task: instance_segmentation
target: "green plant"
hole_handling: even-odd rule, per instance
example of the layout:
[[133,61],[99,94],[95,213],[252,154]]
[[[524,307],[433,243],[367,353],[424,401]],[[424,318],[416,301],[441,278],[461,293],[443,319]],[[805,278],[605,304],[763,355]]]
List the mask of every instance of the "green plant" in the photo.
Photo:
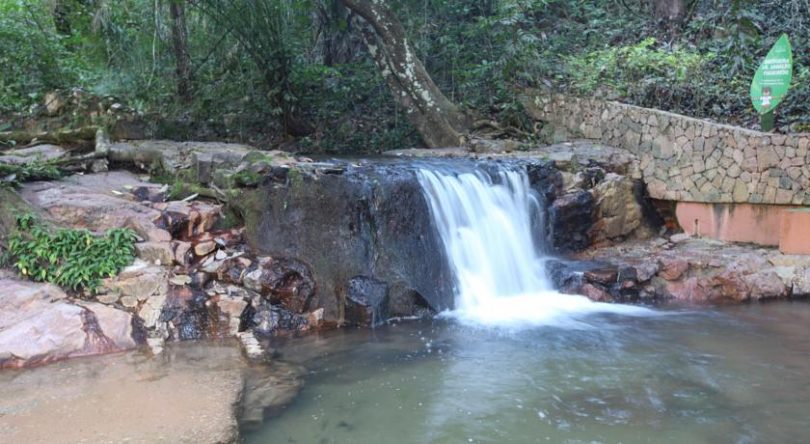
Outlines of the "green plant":
[[64,288],[78,292],[86,290],[92,293],[97,289],[103,278],[115,276],[124,267],[130,264],[134,258],[136,234],[131,230],[126,228],[109,229],[104,236],[97,236],[87,230],[61,229],[51,229],[47,227],[30,214],[23,214],[16,217],[17,230],[9,236],[6,256],[3,261],[10,264],[22,275],[34,281],[54,283]]
[[38,161],[34,161],[22,165],[8,164],[0,163],[0,186],[6,185],[15,186],[21,183],[38,180],[54,180],[62,177],[62,173],[57,166],[46,162]]

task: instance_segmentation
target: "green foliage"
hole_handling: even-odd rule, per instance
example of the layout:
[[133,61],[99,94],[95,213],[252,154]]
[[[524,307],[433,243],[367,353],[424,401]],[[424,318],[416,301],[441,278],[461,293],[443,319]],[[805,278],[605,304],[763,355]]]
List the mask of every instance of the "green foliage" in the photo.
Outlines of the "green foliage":
[[101,279],[114,276],[124,267],[130,264],[134,258],[135,233],[129,229],[111,229],[102,237],[96,236],[87,230],[49,229],[29,214],[17,216],[17,230],[8,239],[6,262],[10,264],[24,276],[38,282],[49,282],[74,291],[88,290],[92,293],[100,284]]
[[19,0],[0,0],[0,112],[23,110],[40,101],[45,91],[56,88],[81,85],[87,72],[85,62],[80,55],[73,54],[65,48],[63,38],[56,33],[51,22],[45,18],[48,16],[47,6],[42,2]]
[[24,182],[40,180],[55,180],[62,177],[62,172],[57,166],[47,162],[38,161],[35,161],[20,165],[0,163],[0,186],[7,185],[16,186]]
[[704,77],[706,67],[714,58],[713,53],[703,54],[680,48],[656,48],[656,38],[649,37],[634,45],[608,48],[587,53],[573,55],[566,58],[566,66],[572,87],[579,93],[590,94],[598,88],[607,88],[625,96],[633,96],[635,91],[649,83],[665,83],[674,89]]

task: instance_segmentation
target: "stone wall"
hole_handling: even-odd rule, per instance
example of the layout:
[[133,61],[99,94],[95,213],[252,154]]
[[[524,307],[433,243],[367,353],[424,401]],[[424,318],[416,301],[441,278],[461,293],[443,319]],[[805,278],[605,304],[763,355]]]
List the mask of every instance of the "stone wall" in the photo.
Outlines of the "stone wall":
[[534,119],[548,123],[559,139],[561,132],[565,137],[598,140],[606,144],[627,149],[637,155],[642,176],[652,198],[665,200],[713,203],[744,203],[798,205],[810,205],[810,133],[786,135],[764,133],[652,109],[593,99],[584,99],[534,90],[526,91],[523,102],[528,112]]

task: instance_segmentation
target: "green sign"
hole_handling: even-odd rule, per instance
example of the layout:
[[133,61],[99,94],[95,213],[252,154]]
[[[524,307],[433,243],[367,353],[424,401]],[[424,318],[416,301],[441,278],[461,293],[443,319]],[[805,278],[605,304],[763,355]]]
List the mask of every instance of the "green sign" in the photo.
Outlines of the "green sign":
[[792,80],[793,60],[790,42],[787,35],[783,34],[777,41],[771,49],[757,71],[752,82],[750,92],[753,105],[757,112],[763,115],[771,113],[774,109],[786,96]]

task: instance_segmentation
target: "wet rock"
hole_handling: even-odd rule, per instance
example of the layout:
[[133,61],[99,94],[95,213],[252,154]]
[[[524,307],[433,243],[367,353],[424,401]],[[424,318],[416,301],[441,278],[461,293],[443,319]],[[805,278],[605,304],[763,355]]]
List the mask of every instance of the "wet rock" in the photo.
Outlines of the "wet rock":
[[245,387],[241,420],[242,427],[250,428],[257,427],[262,424],[265,418],[270,418],[279,415],[285,407],[293,401],[303,385],[302,375],[304,371],[300,368],[283,362],[276,361],[268,366],[253,368],[247,371],[245,378]]
[[599,286],[589,283],[584,283],[579,290],[580,293],[585,296],[594,301],[601,302],[609,302],[613,299],[609,292]]
[[613,284],[617,282],[618,278],[618,270],[615,268],[599,268],[586,271],[584,275],[585,280],[589,282],[608,286]]
[[315,283],[308,265],[298,260],[282,258],[273,258],[275,259],[261,261],[254,265],[254,269],[247,271],[244,276],[244,283],[247,288],[260,293],[266,297],[271,304],[280,304],[285,308],[295,313],[303,313],[311,308],[310,304],[315,292]]
[[389,300],[388,288],[387,284],[373,278],[365,276],[357,276],[349,280],[347,292],[346,313],[345,318],[347,324],[356,326],[367,327],[379,325],[385,322],[388,317],[387,309]]
[[414,172],[400,167],[379,165],[373,166],[348,166],[342,174],[316,174],[300,169],[290,170],[285,184],[269,183],[248,194],[244,204],[249,208],[245,235],[252,248],[274,257],[306,259],[312,274],[312,281],[317,283],[305,311],[323,308],[325,322],[342,322],[343,308],[346,304],[346,281],[348,277],[364,275],[374,269],[374,278],[387,283],[406,282],[434,308],[438,311],[453,307],[452,275],[442,253],[443,249],[432,222],[428,206]]
[[802,296],[800,297],[810,296],[810,268],[806,268],[797,273],[792,284],[792,295],[795,296]]
[[132,317],[127,313],[102,304],[88,303],[77,305],[70,302],[59,288],[49,284],[39,284],[8,279],[0,279],[0,286],[3,290],[3,296],[0,300],[0,367],[22,367],[51,362],[66,358],[115,352],[135,347],[136,343],[132,336]]
[[217,309],[215,305],[207,303],[209,298],[204,292],[185,287],[172,287],[164,304],[160,317],[159,322],[167,323],[171,339],[180,340],[194,340],[219,337],[228,328],[220,328],[219,317]]
[[247,332],[241,332],[236,335],[240,343],[242,350],[249,360],[254,361],[260,361],[265,360],[269,357],[267,352],[264,349],[259,341],[256,337],[253,332],[245,331]]
[[553,202],[548,211],[549,237],[550,244],[554,251],[561,253],[579,251],[588,247],[591,243],[589,233],[593,224],[594,199],[592,194],[583,190],[564,195]]
[[743,278],[748,287],[751,300],[773,299],[787,296],[787,289],[782,280],[775,272],[769,270],[751,274]]
[[390,317],[428,317],[434,314],[430,306],[418,292],[403,283],[397,283],[389,289],[389,296],[388,313]]
[[251,322],[253,331],[259,335],[267,337],[280,335],[284,336],[308,330],[309,326],[307,317],[290,311],[278,306],[269,306],[265,304],[258,307],[253,315]]

